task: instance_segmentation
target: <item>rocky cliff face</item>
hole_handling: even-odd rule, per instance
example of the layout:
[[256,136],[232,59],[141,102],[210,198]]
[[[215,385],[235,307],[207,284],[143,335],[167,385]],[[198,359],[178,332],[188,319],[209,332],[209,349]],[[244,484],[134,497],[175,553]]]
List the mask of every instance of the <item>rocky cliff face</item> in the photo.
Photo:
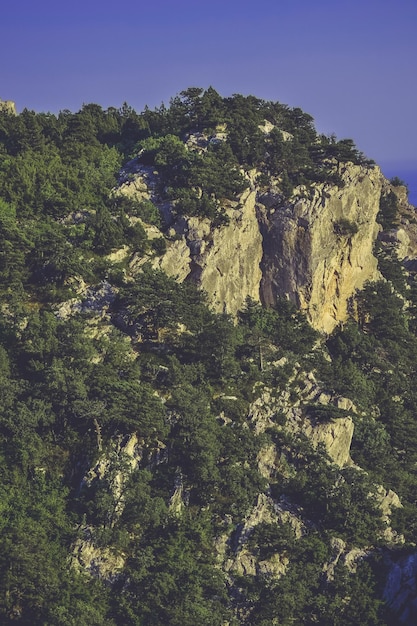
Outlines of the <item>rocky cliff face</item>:
[[16,109],[15,102],[8,100],[4,101],[0,99],[0,112],[3,111],[7,112],[13,115],[16,115]]
[[[61,119],[66,137],[76,120],[96,123],[103,154],[88,132],[79,147],[91,148],[105,168],[134,149],[140,156],[126,165],[106,211],[102,199],[111,178],[79,170],[57,140],[54,118],[42,118],[42,129],[51,122],[43,160],[24,149],[7,175],[19,185],[4,206],[3,250],[1,256],[0,380],[5,390],[0,417],[4,512],[3,586],[9,595],[0,607],[4,619],[54,623],[58,614],[90,623],[194,623],[205,624],[334,623],[378,623],[382,596],[380,578],[389,570],[384,598],[401,623],[416,624],[417,591],[416,518],[414,505],[417,395],[413,385],[417,372],[417,220],[399,180],[389,182],[348,144],[317,136],[301,112],[273,107],[267,116],[294,132],[285,132],[270,122],[245,128],[246,110],[239,99],[235,122],[198,132],[181,132],[177,114],[146,113],[142,120],[126,109],[101,114],[97,105]],[[42,182],[50,159],[69,167],[68,181],[80,180],[79,192],[72,194],[70,184],[56,189],[63,202],[52,202],[46,188],[42,200],[22,174],[32,163]],[[230,314],[234,321],[207,311],[190,282],[205,290],[213,311]],[[373,244],[378,232],[375,253],[383,279],[355,299],[355,291],[368,280],[380,279]],[[324,336],[347,317],[351,300],[359,320]],[[25,189],[31,199],[19,220],[12,217]],[[37,562],[43,562],[46,588],[37,595]],[[0,117],[13,136],[16,126],[11,110]],[[120,142],[108,150],[118,133],[104,133],[119,118]],[[267,104],[250,101],[257,123]],[[47,597],[53,599],[52,613],[36,613]],[[298,315],[279,297],[295,303],[306,316]],[[67,577],[65,551],[71,541],[68,559],[74,571]],[[241,316],[247,296],[266,307],[249,304]],[[254,156],[245,153],[253,137]],[[77,605],[81,585],[87,592]],[[294,180],[307,182],[293,190]],[[306,319],[323,334],[311,331]]]
[[[230,223],[220,228],[213,228],[209,220],[197,217],[181,217],[174,220],[171,214],[171,207],[161,202],[155,192],[155,179],[157,174],[142,167],[131,182],[123,185],[119,192],[139,200],[153,200],[170,226],[166,252],[163,256],[153,260],[153,265],[181,281],[188,279],[196,282],[208,295],[212,307],[215,312],[223,312],[234,315],[243,308],[245,300],[248,296],[258,302],[260,298],[260,285],[262,277],[260,266],[263,252],[261,234],[257,217],[256,204],[256,189],[245,190],[238,202],[228,202],[224,204],[224,209]],[[134,259],[132,263],[134,267],[138,260]],[[139,259],[139,266],[143,261]]]
[[251,176],[251,187],[243,193],[239,202],[226,202],[224,208],[230,221],[227,226],[213,228],[207,219],[181,217],[173,220],[169,207],[158,199],[156,188],[157,173],[142,168],[118,192],[140,199],[150,199],[158,205],[166,220],[171,222],[170,235],[165,255],[153,261],[154,265],[181,280],[194,280],[204,289],[214,310],[235,315],[248,297],[272,306],[278,297],[287,297],[303,310],[314,327],[322,332],[331,332],[338,323],[346,319],[349,299],[366,281],[378,279],[377,263],[372,251],[379,228],[376,222],[381,191],[384,180],[379,168],[345,164],[340,172],[343,187],[325,183],[313,185],[310,189],[300,188],[290,201],[284,201],[281,193],[273,188],[261,191]]
[[[333,463],[341,467],[352,464],[350,456],[350,449],[354,428],[352,415],[356,413],[356,409],[352,402],[347,398],[332,395],[323,391],[318,385],[312,372],[307,373],[295,371],[291,384],[293,393],[298,398],[295,402],[289,389],[276,396],[270,389],[264,389],[262,395],[251,405],[250,418],[254,425],[255,432],[262,433],[274,424],[274,415],[279,413],[285,416],[285,430],[293,435],[298,434],[305,435],[315,448],[322,444]],[[275,455],[277,451],[267,448],[262,450],[259,460],[261,474],[269,479],[273,473],[277,460]],[[310,415],[307,407],[312,404],[327,407],[330,418],[326,421],[320,422]],[[346,412],[346,416],[340,417],[337,412],[342,409]]]
[[325,184],[316,185],[305,195],[281,207],[278,195],[277,202],[271,205],[270,198],[264,211],[263,228],[264,238],[263,277],[261,285],[262,298],[266,304],[272,304],[278,296],[286,296],[307,314],[308,319],[316,329],[330,333],[337,323],[346,319],[349,298],[369,280],[378,279],[377,263],[371,251],[379,229],[376,222],[383,179],[379,169],[348,164],[340,172],[344,184],[342,188]]
[[255,209],[256,191],[248,191],[242,196],[239,204],[230,202],[224,209],[230,221],[228,225],[221,228],[212,228],[209,220],[195,217],[182,218],[175,223],[175,240],[168,243],[166,255],[154,261],[154,265],[180,280],[190,279],[195,281],[208,295],[211,306],[215,312],[234,315],[243,308],[247,296],[258,302],[260,298],[260,285],[262,277],[260,265],[262,257],[262,237],[260,232]]
[[209,295],[215,312],[226,312],[234,315],[241,309],[247,296],[259,301],[259,286],[261,279],[262,238],[258,225],[255,208],[256,191],[247,191],[241,198],[240,204],[236,207],[232,204],[226,209],[230,222],[226,228],[213,230],[201,228],[200,220],[190,220],[186,236],[192,259],[192,275]]

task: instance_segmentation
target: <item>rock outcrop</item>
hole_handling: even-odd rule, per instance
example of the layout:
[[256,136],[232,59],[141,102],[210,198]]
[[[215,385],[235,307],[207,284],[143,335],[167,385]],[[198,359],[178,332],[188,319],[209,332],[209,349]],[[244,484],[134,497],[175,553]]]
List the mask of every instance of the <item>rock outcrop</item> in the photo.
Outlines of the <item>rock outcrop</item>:
[[384,193],[394,192],[397,200],[398,220],[398,227],[386,233],[381,233],[382,240],[388,236],[392,238],[391,241],[395,248],[397,256],[404,264],[407,270],[411,264],[411,271],[415,271],[417,255],[417,209],[408,201],[408,190],[406,186],[400,185],[399,186],[391,185],[387,186],[385,180]]
[[96,528],[86,526],[80,530],[81,535],[76,541],[72,547],[72,551],[70,561],[73,568],[79,571],[86,571],[91,575],[110,583],[115,582],[122,571],[125,564],[126,556],[111,548],[96,545]]
[[342,417],[323,423],[318,423],[312,420],[306,420],[303,425],[302,431],[307,437],[315,449],[321,444],[323,444],[327,453],[333,462],[341,467],[351,464],[350,449],[354,428],[352,417]]
[[[94,489],[99,485],[107,490],[108,498],[108,506],[106,516],[106,528],[112,528],[123,513],[125,506],[125,487],[134,472],[140,467],[146,454],[146,466],[153,467],[163,461],[164,455],[164,447],[162,443],[151,449],[146,446],[144,441],[135,433],[116,438],[109,449],[102,450],[101,445],[98,446],[99,456],[95,464],[91,466],[83,478],[79,490],[80,494],[86,490]],[[115,582],[126,561],[126,555],[111,545],[104,546],[97,542],[97,528],[89,525],[83,525],[78,528],[78,537],[72,546],[71,553],[71,564],[75,569],[84,570],[97,577],[109,582]],[[99,440],[102,435],[97,432]]]
[[247,191],[242,196],[239,203],[230,203],[225,209],[230,221],[228,225],[221,228],[212,229],[208,220],[202,220],[198,218],[188,218],[184,226],[184,237],[189,250],[189,272],[188,277],[194,279],[209,296],[213,309],[217,312],[224,312],[234,315],[243,308],[245,301],[248,296],[257,301],[259,300],[259,287],[261,280],[262,239],[256,215],[255,205],[256,191]]
[[15,102],[10,100],[8,100],[4,101],[0,99],[0,112],[6,112],[10,114],[15,115],[17,114]]
[[[223,312],[234,315],[243,308],[247,296],[256,301],[260,301],[260,285],[262,277],[260,266],[263,252],[262,245],[262,237],[259,227],[256,208],[256,190],[252,189],[244,191],[238,202],[226,201],[222,207],[229,220],[228,224],[214,229],[209,219],[197,217],[180,217],[173,219],[171,205],[160,201],[156,192],[157,173],[148,168],[140,168],[115,192],[140,201],[151,200],[157,205],[166,223],[170,224],[167,240],[167,249],[164,255],[153,259],[152,263],[155,268],[161,269],[181,282],[185,280],[193,280],[207,293],[214,312]],[[140,269],[144,259],[133,259],[131,267]]]
[[309,320],[316,329],[329,333],[337,324],[347,318],[349,298],[367,282],[378,278],[377,263],[373,253],[373,247],[379,228],[376,222],[383,179],[378,167],[371,168],[346,163],[340,173],[344,186],[340,188],[334,185],[324,184],[315,185],[303,196],[283,206],[278,195],[275,207],[270,201],[264,211],[263,228],[264,241],[263,276],[261,288],[263,302],[272,305],[278,296],[286,296],[306,313]]
[[264,524],[280,526],[287,523],[291,528],[297,540],[305,534],[305,528],[296,508],[291,506],[284,500],[278,503],[264,494],[260,494],[255,505],[245,520],[244,524],[239,528],[234,539],[230,542],[232,550],[232,557],[224,560],[224,571],[243,576],[260,576],[277,579],[285,574],[291,559],[288,551],[276,552],[267,559],[261,559],[252,551],[249,540],[253,532],[259,525]]
[[[282,428],[286,431],[293,434],[301,434],[307,437],[314,448],[323,445],[331,461],[340,467],[351,465],[350,448],[354,430],[352,415],[356,413],[356,409],[352,402],[347,398],[329,394],[323,391],[316,382],[313,373],[298,372],[294,375],[299,379],[292,382],[293,391],[285,391],[277,395],[268,388],[264,388],[261,394],[251,405],[249,415],[256,433],[263,433],[269,428]],[[274,470],[279,463],[277,452],[274,447],[266,446],[261,451],[259,458],[259,468],[262,475],[268,479],[274,474]],[[324,407],[328,417],[321,421],[312,416],[310,407]],[[283,418],[283,426],[277,425],[277,414]],[[340,409],[344,411],[346,415],[340,415]],[[296,400],[291,396],[296,396]]]
[[336,568],[339,563],[343,563],[349,572],[354,573],[356,572],[358,565],[368,553],[365,549],[355,548],[349,549],[345,541],[338,537],[332,537],[330,541],[331,557],[328,563],[325,564],[323,571],[328,582],[334,580],[335,572]]
[[373,254],[373,245],[379,230],[376,220],[382,186],[387,184],[378,167],[361,166],[347,163],[338,169],[343,184],[315,183],[308,190],[301,186],[291,200],[284,200],[278,188],[271,187],[267,192],[256,186],[256,177],[249,174],[250,188],[244,192],[238,202],[225,201],[223,207],[229,219],[229,225],[214,228],[208,219],[196,217],[173,217],[172,206],[158,198],[158,173],[147,167],[132,165],[118,192],[140,201],[150,200],[156,204],[169,227],[166,253],[152,261],[154,265],[180,280],[193,280],[205,291],[214,310],[235,315],[248,297],[272,306],[278,297],[287,297],[304,311],[312,325],[318,330],[328,333],[339,323],[347,318],[349,300],[365,282],[378,279],[377,262]]

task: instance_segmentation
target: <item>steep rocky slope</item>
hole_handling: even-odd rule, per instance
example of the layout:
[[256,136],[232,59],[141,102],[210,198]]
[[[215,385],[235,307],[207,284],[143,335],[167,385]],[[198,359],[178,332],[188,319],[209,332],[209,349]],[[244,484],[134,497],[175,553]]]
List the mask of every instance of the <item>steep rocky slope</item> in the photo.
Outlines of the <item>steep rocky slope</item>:
[[159,173],[141,168],[128,183],[124,183],[117,193],[138,199],[151,199],[164,211],[173,241],[169,241],[167,252],[153,264],[179,280],[192,279],[206,292],[215,311],[236,315],[248,297],[272,306],[278,297],[287,297],[305,312],[312,325],[320,331],[330,333],[338,323],[347,320],[349,299],[367,282],[378,279],[377,261],[373,254],[373,246],[380,228],[376,221],[384,179],[378,167],[345,164],[340,168],[341,187],[325,183],[316,184],[309,188],[298,187],[290,200],[285,200],[278,187],[260,188],[252,171],[250,178],[250,188],[242,194],[238,202],[228,202],[223,205],[230,222],[225,226],[214,228],[208,219],[180,217],[176,219],[171,216],[169,204],[164,204],[155,192]]
[[325,332],[331,332],[338,323],[346,320],[348,301],[364,282],[378,279],[377,262],[373,255],[373,247],[379,228],[376,222],[383,179],[378,167],[370,168],[348,164],[341,168],[342,188],[324,184],[316,185],[311,189],[284,206],[280,200],[274,205],[271,194],[267,194],[264,201],[267,205],[263,224],[264,240],[263,275],[261,290],[263,302],[272,305],[278,296],[288,296],[307,316],[314,327]]
[[0,99],[0,111],[2,111],[12,115],[16,115],[16,106],[14,101],[8,100],[4,101]]

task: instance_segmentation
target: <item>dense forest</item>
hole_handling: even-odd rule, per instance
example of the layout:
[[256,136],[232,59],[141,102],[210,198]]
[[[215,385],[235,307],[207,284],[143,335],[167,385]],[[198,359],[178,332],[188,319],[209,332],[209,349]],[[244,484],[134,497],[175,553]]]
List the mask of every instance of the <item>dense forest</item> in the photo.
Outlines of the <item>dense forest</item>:
[[[152,266],[174,235],[155,203],[114,194],[114,189],[133,176],[132,163],[157,171],[155,194],[170,206],[175,218],[184,215],[208,218],[214,228],[223,228],[229,221],[223,203],[237,199],[249,184],[247,174],[255,171],[259,188],[266,189],[271,179],[279,180],[283,206],[299,187],[322,183],[341,187],[340,165],[347,162],[374,167],[351,141],[317,134],[311,116],[296,108],[239,95],[224,99],[213,89],[190,88],[159,108],[138,113],[126,104],[119,110],[88,103],[77,114],[66,110],[55,115],[24,110],[18,115],[0,111],[0,487],[0,623],[38,626],[265,625],[277,624],[378,625],[399,623],[382,598],[388,568],[386,556],[412,554],[417,540],[417,388],[417,286],[389,246],[376,245],[381,281],[367,284],[356,296],[350,320],[327,337],[313,330],[300,312],[284,298],[268,309],[249,299],[236,319],[211,311],[204,293],[191,280],[180,283]],[[325,450],[286,428],[286,411],[276,410],[263,430],[255,428],[250,409],[267,389],[277,398],[285,391],[293,403],[308,372],[330,393],[349,398],[356,407],[351,455],[355,465],[342,468],[331,462]],[[242,536],[242,529],[261,495],[291,506],[303,529],[299,533],[291,522],[261,521]],[[288,561],[283,576],[247,575],[223,565],[232,560],[242,542],[258,562],[269,562],[277,554]],[[353,572],[340,560],[331,576],[325,574],[336,538],[362,553]],[[379,484],[397,493],[403,506],[392,511],[389,534],[375,497]],[[398,222],[397,198],[393,190],[381,196],[379,222],[385,230]],[[268,480],[259,468],[260,452],[274,444],[282,460]],[[75,553],[85,543],[109,565],[96,572],[82,566]],[[301,410],[321,423],[331,418],[327,407],[307,400]],[[187,149],[189,136],[207,138],[205,151]],[[134,434],[137,443],[135,463],[122,451]],[[144,258],[140,270],[132,271],[131,259]],[[148,237],[150,227],[159,232],[158,237]]]

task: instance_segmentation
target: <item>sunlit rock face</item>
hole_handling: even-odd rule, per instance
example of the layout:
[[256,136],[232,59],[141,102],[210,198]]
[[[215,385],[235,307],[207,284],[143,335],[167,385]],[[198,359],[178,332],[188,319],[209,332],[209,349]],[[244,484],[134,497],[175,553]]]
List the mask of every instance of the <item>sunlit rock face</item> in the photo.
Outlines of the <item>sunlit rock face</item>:
[[320,331],[331,332],[336,325],[347,318],[349,298],[367,282],[378,279],[377,262],[373,254],[373,245],[379,229],[376,222],[383,179],[380,169],[347,164],[339,171],[345,186],[339,187],[325,183],[315,185],[302,196],[283,206],[265,208],[262,224],[264,237],[263,277],[261,287],[262,300],[267,304],[273,304],[277,297],[287,297],[305,312],[312,325]]
[[202,221],[192,217],[188,222],[187,242],[191,255],[191,275],[209,296],[213,309],[217,312],[224,312],[234,315],[244,307],[245,300],[248,296],[257,301],[259,300],[259,290],[261,279],[262,239],[256,215],[255,204],[256,192],[248,191],[241,198],[240,205],[225,207],[230,223],[223,228],[211,229],[204,228]]
[[[206,292],[213,311],[234,315],[243,308],[247,296],[259,302],[262,275],[260,266],[263,253],[262,238],[257,217],[255,188],[246,190],[237,201],[226,201],[221,205],[229,221],[227,225],[216,227],[206,218],[181,216],[173,219],[170,205],[161,202],[153,192],[154,182],[157,173],[151,174],[140,171],[128,182],[123,184],[117,192],[140,201],[151,199],[160,209],[165,221],[171,224],[168,233],[166,254],[151,260],[153,267],[161,269],[181,282],[187,279],[193,281]],[[132,262],[133,269],[138,263],[138,270],[144,261],[142,258]]]
[[166,254],[151,260],[153,265],[181,281],[192,280],[205,291],[214,311],[235,314],[243,307],[247,296],[272,306],[278,297],[287,297],[305,312],[313,327],[324,332],[331,332],[336,325],[347,318],[349,300],[365,283],[379,278],[373,246],[380,228],[376,221],[382,187],[387,184],[378,167],[360,166],[349,163],[338,166],[342,184],[315,183],[308,189],[299,187],[291,200],[284,200],[278,187],[265,191],[257,186],[255,175],[249,176],[250,186],[237,201],[225,201],[221,204],[229,220],[228,225],[214,226],[207,218],[180,216],[173,218],[170,205],[159,201],[155,191],[159,173],[142,170],[138,172],[117,191],[139,200],[150,199],[159,207],[165,221],[169,223]]
[[4,101],[0,99],[0,112],[6,112],[15,115],[17,114],[15,102],[14,101],[8,100]]

